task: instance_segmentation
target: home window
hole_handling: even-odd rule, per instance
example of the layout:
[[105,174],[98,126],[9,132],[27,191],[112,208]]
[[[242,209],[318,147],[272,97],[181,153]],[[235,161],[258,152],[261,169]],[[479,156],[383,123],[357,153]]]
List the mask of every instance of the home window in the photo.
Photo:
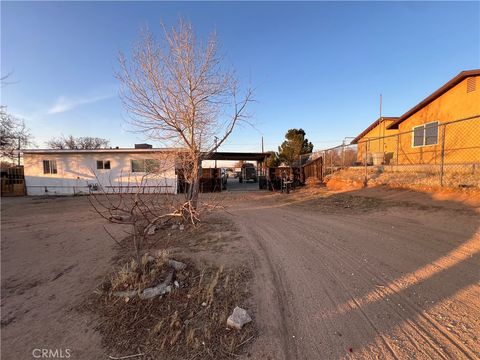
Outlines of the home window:
[[159,163],[158,160],[150,159],[140,159],[138,160],[131,160],[132,170],[132,172],[146,172],[148,173],[157,171],[159,167]]
[[104,169],[106,170],[111,169],[110,162],[109,160],[99,160],[95,163],[97,163],[97,169]]
[[421,126],[413,127],[413,138],[412,142],[414,147],[419,147],[423,146],[434,145],[438,143],[438,122],[432,122]]
[[55,160],[43,160],[43,170],[44,174],[57,174],[57,165]]

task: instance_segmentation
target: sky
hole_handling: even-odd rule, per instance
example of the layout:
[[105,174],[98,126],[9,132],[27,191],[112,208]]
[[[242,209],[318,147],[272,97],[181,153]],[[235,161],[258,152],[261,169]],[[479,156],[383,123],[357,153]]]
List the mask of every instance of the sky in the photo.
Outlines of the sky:
[[205,39],[215,30],[227,66],[234,68],[241,84],[253,86],[255,102],[250,108],[252,126],[244,125],[238,128],[220,150],[227,151],[261,151],[261,137],[264,136],[265,150],[277,150],[289,128],[303,128],[317,150],[339,145],[347,137],[355,137],[379,116],[379,94],[383,97],[382,112],[383,116],[400,116],[461,71],[480,67],[480,2],[11,2],[1,1],[1,76],[9,75],[9,84],[1,88],[1,104],[7,106],[8,112],[23,118],[33,134],[36,145],[42,149],[49,138],[65,135],[102,137],[110,140],[112,146],[132,147],[135,142],[152,142],[133,131],[127,123],[128,116],[118,96],[119,84],[114,76],[119,50],[128,53],[139,37],[140,28],[147,26],[154,34],[161,31],[160,24],[173,25],[182,17],[191,22],[198,38]]

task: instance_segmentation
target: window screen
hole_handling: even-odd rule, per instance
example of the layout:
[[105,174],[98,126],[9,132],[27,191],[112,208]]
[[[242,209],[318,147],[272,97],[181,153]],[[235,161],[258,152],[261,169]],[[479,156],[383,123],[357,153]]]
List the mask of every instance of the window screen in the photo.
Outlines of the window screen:
[[108,160],[104,161],[100,160],[96,162],[97,164],[97,169],[108,169],[112,168],[110,166],[110,161]]
[[423,146],[424,144],[424,134],[425,130],[424,126],[422,126],[414,128],[413,135],[413,146]]
[[56,174],[57,172],[57,168],[56,161],[54,160],[43,160],[43,168],[44,174]]
[[145,172],[145,164],[144,160],[131,160],[132,172]]
[[433,145],[438,143],[438,122],[433,122],[435,123],[430,123],[425,125],[425,145]]
[[158,160],[152,159],[142,159],[140,160],[131,160],[132,168],[132,172],[154,172],[158,170],[160,164]]
[[159,168],[159,163],[157,160],[151,159],[146,159],[145,162],[145,166],[146,172],[154,172],[158,170]]

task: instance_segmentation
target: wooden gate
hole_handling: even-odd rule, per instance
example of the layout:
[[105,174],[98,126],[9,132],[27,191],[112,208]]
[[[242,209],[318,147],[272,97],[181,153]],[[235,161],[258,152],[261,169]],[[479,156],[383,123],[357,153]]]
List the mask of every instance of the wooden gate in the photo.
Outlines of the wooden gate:
[[24,196],[26,193],[24,174],[24,170],[23,166],[16,166],[1,170],[1,196]]

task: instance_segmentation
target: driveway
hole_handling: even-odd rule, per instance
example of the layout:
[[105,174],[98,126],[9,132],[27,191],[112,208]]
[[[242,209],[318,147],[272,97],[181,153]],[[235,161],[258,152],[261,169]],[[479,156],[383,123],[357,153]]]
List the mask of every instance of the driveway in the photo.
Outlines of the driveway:
[[256,271],[254,291],[258,307],[256,315],[262,336],[256,343],[253,353],[257,359],[342,359],[346,358],[429,359],[437,358],[460,359],[472,359],[480,357],[480,289],[479,285],[480,263],[480,251],[479,216],[473,209],[454,202],[433,200],[423,193],[384,191],[384,193],[370,193],[368,198],[360,197],[355,193],[317,199],[288,197],[288,195],[268,196],[259,201],[246,201],[230,211],[252,249]]

